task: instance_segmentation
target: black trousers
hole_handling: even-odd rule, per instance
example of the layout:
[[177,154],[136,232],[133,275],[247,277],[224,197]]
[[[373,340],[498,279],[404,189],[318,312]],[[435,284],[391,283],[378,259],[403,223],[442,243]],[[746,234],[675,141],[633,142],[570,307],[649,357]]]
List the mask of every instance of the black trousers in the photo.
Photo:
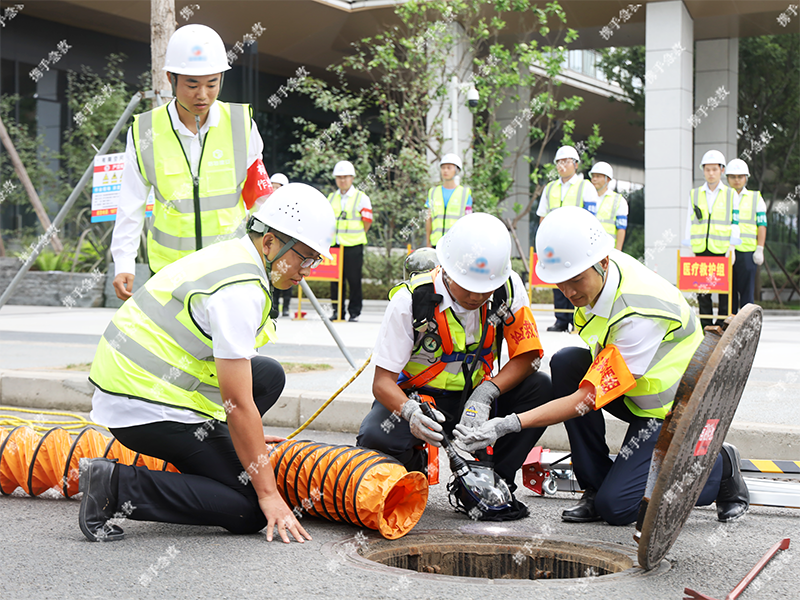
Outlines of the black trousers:
[[[121,443],[132,450],[168,461],[178,468],[180,473],[152,471],[144,467],[119,466],[118,507],[129,501],[133,509],[128,518],[132,520],[219,526],[237,534],[256,533],[266,526],[267,522],[258,504],[257,494],[249,480],[245,485],[239,478],[244,469],[236,454],[227,424],[215,419],[202,424],[186,424],[168,421],[123,428],[114,428],[110,431]],[[284,388],[285,376],[281,365],[272,358],[257,356],[251,360],[253,379],[253,396],[261,416],[273,406]]]
[[[554,288],[553,292],[554,308],[559,309],[575,309],[573,305],[558,288]],[[573,314],[562,312],[556,312],[555,315],[557,325],[562,328],[567,329],[573,322]]]
[[741,252],[736,249],[736,258],[733,268],[733,280],[732,313],[736,314],[744,306],[749,303],[754,303],[755,282],[757,273],[758,266],[753,262],[753,252]]
[[[582,489],[596,490],[595,507],[599,515],[608,523],[614,525],[625,525],[636,521],[640,503],[644,495],[654,448],[663,422],[659,420],[656,428],[650,427],[650,419],[637,416],[630,411],[621,397],[606,405],[603,409],[629,424],[620,453],[613,462],[609,456],[609,449],[605,440],[605,421],[601,410],[594,410],[565,422],[570,444],[574,473]],[[553,395],[557,398],[574,393],[592,363],[591,352],[587,349],[576,347],[567,347],[557,352],[552,358],[550,364],[553,381]],[[722,457],[718,456],[714,466],[696,505],[703,506],[713,503],[718,495],[722,472]]]
[[274,295],[274,305],[277,310],[279,300],[282,304],[281,312],[288,313],[290,303],[294,293],[294,286],[286,290],[280,290],[276,289]]
[[[708,318],[701,318],[701,323],[702,327],[718,324],[721,325],[724,321],[728,314],[728,294],[718,294],[718,302],[717,319],[715,320]],[[700,314],[705,315],[713,315],[713,302],[710,294],[704,294],[698,293],[697,295]],[[708,251],[700,253],[696,253],[696,256],[724,256],[724,254],[719,254]]]
[[[380,451],[394,457],[412,470],[419,470],[419,465],[415,464],[415,447],[424,443],[412,434],[408,422],[389,412],[377,399],[361,424],[356,445]],[[529,376],[513,389],[499,396],[495,402],[490,417],[503,417],[513,413],[521,413],[549,402],[553,398],[550,377],[541,371]],[[494,446],[493,458],[495,470],[509,485],[513,492],[516,472],[520,469],[530,451],[544,432],[546,428],[533,428],[499,438]],[[443,393],[437,390],[420,389],[420,393],[432,395],[436,402],[436,408],[443,413],[446,419],[443,428],[448,435],[452,435],[452,430],[460,420],[460,392]]]
[[[342,318],[348,312],[350,317],[358,317],[362,310],[363,299],[362,294],[362,273],[364,244],[353,246],[342,246],[343,275],[342,301],[347,297],[348,287],[350,293],[348,307],[342,307]],[[331,286],[331,296],[335,317],[338,304],[338,284],[334,282]]]

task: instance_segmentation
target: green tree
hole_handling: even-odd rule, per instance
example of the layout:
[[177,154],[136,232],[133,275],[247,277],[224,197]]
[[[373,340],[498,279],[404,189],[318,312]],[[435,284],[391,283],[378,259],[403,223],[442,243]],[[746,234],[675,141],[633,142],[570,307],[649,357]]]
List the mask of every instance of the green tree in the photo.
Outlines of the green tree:
[[[574,123],[569,117],[581,106],[580,96],[562,97],[557,79],[566,57],[565,45],[578,37],[576,31],[565,28],[566,16],[555,1],[541,8],[526,0],[429,0],[412,0],[395,8],[400,22],[377,35],[354,44],[351,54],[329,69],[337,79],[336,87],[309,78],[301,89],[313,99],[315,107],[328,114],[329,127],[301,118],[295,119],[301,129],[298,143],[291,148],[301,156],[293,165],[293,175],[314,181],[326,178],[337,160],[350,159],[356,167],[356,185],[372,196],[375,221],[368,237],[384,247],[388,258],[394,245],[403,244],[424,224],[423,203],[430,180],[429,151],[438,163],[444,143],[441,124],[449,114],[450,79],[455,74],[464,85],[476,84],[482,98],[473,110],[475,120],[471,169],[465,169],[464,180],[473,188],[477,209],[498,213],[504,202],[513,202],[517,215],[514,225],[528,213],[547,180],[556,176],[552,165],[541,165],[544,147],[557,137],[570,144]],[[504,102],[517,102],[520,87],[531,88],[531,105],[519,116],[530,125],[529,143],[510,152],[507,134],[497,120],[498,111]],[[512,164],[521,159],[531,162],[529,187],[533,193],[524,203],[508,197],[515,170],[506,168],[510,156]],[[526,42],[508,42],[507,19],[523,24],[545,42],[535,41],[531,32]],[[585,145],[591,154],[601,142],[597,129]],[[348,79],[367,82],[357,90],[348,85]],[[456,46],[469,48],[467,53],[456,53]],[[461,63],[455,65],[452,56],[463,56]]]

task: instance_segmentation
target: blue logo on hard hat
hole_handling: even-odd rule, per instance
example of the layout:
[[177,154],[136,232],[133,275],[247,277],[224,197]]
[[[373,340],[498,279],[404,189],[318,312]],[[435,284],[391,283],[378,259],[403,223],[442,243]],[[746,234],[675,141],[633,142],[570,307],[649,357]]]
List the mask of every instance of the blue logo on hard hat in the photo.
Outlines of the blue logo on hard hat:
[[470,271],[483,274],[489,274],[490,270],[487,268],[488,264],[488,260],[484,257],[480,257],[475,260],[473,264],[469,268]]
[[547,264],[552,264],[561,262],[560,258],[554,256],[554,250],[549,246],[544,249],[544,255],[542,261]]
[[199,45],[192,47],[190,54],[189,61],[195,62],[196,61],[207,61],[207,58],[203,51],[203,47]]

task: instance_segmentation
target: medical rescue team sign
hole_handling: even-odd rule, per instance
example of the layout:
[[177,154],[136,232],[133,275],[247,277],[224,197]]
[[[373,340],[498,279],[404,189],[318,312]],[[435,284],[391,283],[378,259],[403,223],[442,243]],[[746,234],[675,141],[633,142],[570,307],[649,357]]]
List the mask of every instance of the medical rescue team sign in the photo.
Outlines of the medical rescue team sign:
[[[116,219],[117,208],[119,200],[124,162],[125,153],[115,153],[113,154],[95,156],[92,186],[92,201],[91,222],[112,221]],[[152,216],[154,198],[152,188],[146,204],[146,217]]]

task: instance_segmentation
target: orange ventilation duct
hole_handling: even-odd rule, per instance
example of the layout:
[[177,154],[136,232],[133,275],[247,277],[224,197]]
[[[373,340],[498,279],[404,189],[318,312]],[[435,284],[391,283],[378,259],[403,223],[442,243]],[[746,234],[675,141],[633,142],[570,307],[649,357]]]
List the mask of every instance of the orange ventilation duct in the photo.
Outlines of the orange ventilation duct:
[[428,485],[426,477],[421,472],[409,472],[395,460],[383,454],[371,450],[349,446],[336,446],[307,441],[288,440],[275,446],[270,457],[279,491],[288,505],[304,508],[309,514],[332,520],[377,530],[387,539],[397,539],[409,532],[421,518],[427,503]]

